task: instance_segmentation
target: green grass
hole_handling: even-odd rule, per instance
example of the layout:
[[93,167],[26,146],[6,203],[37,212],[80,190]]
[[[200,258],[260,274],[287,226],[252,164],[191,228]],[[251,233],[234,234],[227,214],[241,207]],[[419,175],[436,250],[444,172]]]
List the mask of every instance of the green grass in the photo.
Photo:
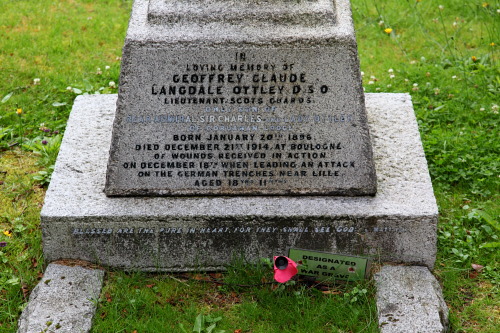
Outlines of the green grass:
[[41,235],[39,228],[39,213],[43,203],[44,190],[33,183],[32,177],[40,169],[34,165],[38,159],[31,153],[15,151],[2,152],[0,163],[0,242],[5,242],[5,247],[0,248],[0,332],[14,332],[13,326],[16,322],[23,304],[25,303],[29,292],[36,284],[40,275],[43,271],[43,265]]
[[[499,65],[500,1],[478,1],[352,0],[364,86],[367,92],[408,92],[412,96],[440,213],[438,232],[438,255],[435,272],[443,286],[453,332],[496,332],[499,325],[499,284],[500,280],[498,248],[484,246],[498,241],[500,165],[500,142],[498,138],[500,75]],[[62,0],[14,1],[0,0],[0,229],[0,240],[5,246],[0,248],[0,332],[15,332],[18,318],[29,293],[36,284],[43,269],[39,215],[44,192],[73,101],[77,95],[88,93],[116,93],[121,53],[131,2],[116,0]],[[234,284],[254,284],[272,281],[271,272],[259,266],[246,264],[228,267],[228,272],[214,276],[226,285],[197,281],[214,278],[206,274],[192,274],[190,279],[174,275],[109,271],[99,305],[93,332],[182,332],[181,323],[188,333],[195,324],[201,329],[215,325],[217,330],[255,332],[375,332],[377,327],[372,284],[336,286],[325,293],[304,283],[278,287],[269,283],[251,287],[239,287]],[[482,265],[481,271],[473,270],[472,264]]]
[[[2,69],[2,79],[0,91],[0,100],[12,94],[8,100],[0,104],[0,147],[5,146],[26,136],[32,137],[48,135],[39,128],[46,128],[50,130],[49,135],[54,131],[63,132],[75,95],[83,93],[92,93],[100,90],[106,92],[117,92],[108,85],[110,81],[118,82],[119,60],[130,9],[130,1],[74,1],[70,0],[54,1],[13,1],[1,0],[0,5],[0,37],[1,41],[0,62]],[[22,115],[18,116],[15,111],[22,108]],[[69,86],[78,90],[67,89]]]
[[[372,300],[373,286],[366,287],[370,292],[355,302],[343,296],[341,291],[325,294],[317,289],[303,285],[297,285],[280,288],[270,284],[253,287],[240,287],[232,285],[218,285],[214,283],[203,283],[202,280],[213,280],[214,274],[194,275],[194,279],[187,280],[182,277],[159,274],[153,275],[142,273],[127,274],[122,272],[114,272],[109,275],[97,315],[100,319],[95,322],[92,332],[121,332],[137,330],[139,332],[182,332],[182,326],[190,333],[196,318],[199,314],[222,318],[217,324],[217,329],[225,329],[227,333],[239,330],[247,332],[376,332],[377,328],[376,310]],[[249,265],[238,267],[233,277],[240,284],[245,272],[244,279],[252,283],[260,283],[262,278],[268,281],[273,280],[269,270],[263,271]],[[231,280],[231,273],[214,275],[217,279]],[[342,290],[353,288],[349,286],[340,289]]]

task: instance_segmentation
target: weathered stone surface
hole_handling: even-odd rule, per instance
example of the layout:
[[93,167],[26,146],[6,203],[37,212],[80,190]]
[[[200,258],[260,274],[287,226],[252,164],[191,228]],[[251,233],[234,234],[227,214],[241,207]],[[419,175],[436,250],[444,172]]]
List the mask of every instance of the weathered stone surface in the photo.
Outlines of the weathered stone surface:
[[250,260],[287,253],[289,247],[338,253],[372,255],[382,260],[421,264],[432,267],[435,260],[436,244],[437,208],[410,98],[408,94],[366,94],[367,108],[378,179],[378,195],[371,197],[334,197],[330,196],[302,197],[153,197],[144,198],[124,197],[108,197],[103,193],[116,95],[82,96],[75,101],[41,215],[45,257],[50,261],[62,258],[78,258],[117,267],[162,270],[219,269],[229,262],[232,255],[243,255]]
[[276,26],[289,25],[309,26],[330,25],[337,20],[334,1],[324,0],[291,1],[283,0],[197,0],[150,0],[147,15],[148,23],[158,25],[181,25],[218,23],[222,25],[233,25],[249,27],[264,23],[271,23]]
[[376,190],[376,179],[360,76],[356,42],[350,12],[349,2],[344,0],[288,1],[225,0],[195,1],[135,1],[124,48],[118,100],[105,191],[109,196],[215,195],[374,195]]
[[19,320],[18,333],[38,333],[42,332],[51,333],[82,333],[90,331],[104,276],[104,271],[95,269],[89,269],[78,266],[71,267],[57,264],[49,264],[42,279],[32,292],[27,306],[24,310]]
[[375,279],[377,288],[377,305],[379,316],[379,323],[382,333],[439,333],[446,332],[448,324],[448,308],[443,298],[441,288],[438,282],[427,268],[415,266],[411,267],[407,266],[384,266],[380,272],[375,275]]

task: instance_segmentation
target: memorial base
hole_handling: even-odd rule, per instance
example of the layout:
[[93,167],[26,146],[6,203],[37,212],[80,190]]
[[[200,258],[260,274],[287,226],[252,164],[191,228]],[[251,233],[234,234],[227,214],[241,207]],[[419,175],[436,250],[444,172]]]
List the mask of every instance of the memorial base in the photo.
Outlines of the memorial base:
[[287,254],[289,248],[299,248],[334,253],[370,256],[377,260],[422,265],[433,268],[436,252],[436,233],[438,212],[410,96],[406,94],[366,94],[366,103],[377,175],[378,187],[376,196],[358,197],[314,196],[176,197],[107,197],[104,193],[106,168],[111,140],[111,131],[116,105],[116,95],[79,96],[75,101],[41,215],[44,255],[48,262],[65,258],[86,260],[113,267],[128,269],[172,271],[211,270],[221,269],[235,258],[244,258],[252,262],[261,258]]

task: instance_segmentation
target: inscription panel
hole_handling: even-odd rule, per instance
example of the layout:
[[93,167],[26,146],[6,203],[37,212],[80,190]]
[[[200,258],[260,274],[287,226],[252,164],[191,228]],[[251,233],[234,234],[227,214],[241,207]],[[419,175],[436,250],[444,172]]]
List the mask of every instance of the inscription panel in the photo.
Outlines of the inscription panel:
[[60,227],[68,241],[70,252],[64,253],[63,257],[72,258],[72,251],[78,252],[81,259],[119,266],[189,270],[200,265],[207,267],[221,267],[227,264],[232,257],[243,255],[246,259],[268,257],[277,254],[286,254],[290,247],[301,248],[307,246],[313,250],[358,255],[378,256],[382,253],[386,255],[393,255],[399,253],[394,240],[398,238],[413,238],[415,230],[384,222],[373,224],[358,220],[341,220],[296,221],[292,222],[288,219],[279,218],[270,220],[259,219],[254,223],[236,223],[231,219],[222,218],[217,221],[201,221],[187,223],[180,221],[173,224],[168,222],[141,222],[132,220],[127,223],[91,223],[73,222]]
[[106,184],[106,195],[169,195],[320,194],[365,195],[375,193],[375,176],[356,54],[348,47],[343,46],[302,49],[252,49],[244,50],[198,49],[168,50],[159,48],[126,46],[125,51],[128,61],[122,64],[121,83]]

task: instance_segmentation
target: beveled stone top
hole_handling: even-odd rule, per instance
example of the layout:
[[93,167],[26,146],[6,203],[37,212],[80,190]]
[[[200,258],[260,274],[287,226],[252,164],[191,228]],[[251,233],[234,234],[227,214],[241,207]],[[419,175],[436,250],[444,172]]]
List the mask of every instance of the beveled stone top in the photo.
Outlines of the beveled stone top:
[[169,44],[175,47],[194,43],[198,45],[230,44],[267,45],[275,46],[282,45],[304,45],[304,43],[312,45],[330,45],[337,42],[356,44],[352,15],[349,0],[181,0],[134,0],[126,38],[126,42],[139,43]]
[[335,1],[329,0],[270,0],[266,1],[262,0],[149,0],[148,13],[148,23],[156,25],[167,25],[192,22],[205,24],[215,22],[223,22],[233,24],[254,24],[258,22],[276,23],[282,25],[315,25],[330,24],[336,21]]

